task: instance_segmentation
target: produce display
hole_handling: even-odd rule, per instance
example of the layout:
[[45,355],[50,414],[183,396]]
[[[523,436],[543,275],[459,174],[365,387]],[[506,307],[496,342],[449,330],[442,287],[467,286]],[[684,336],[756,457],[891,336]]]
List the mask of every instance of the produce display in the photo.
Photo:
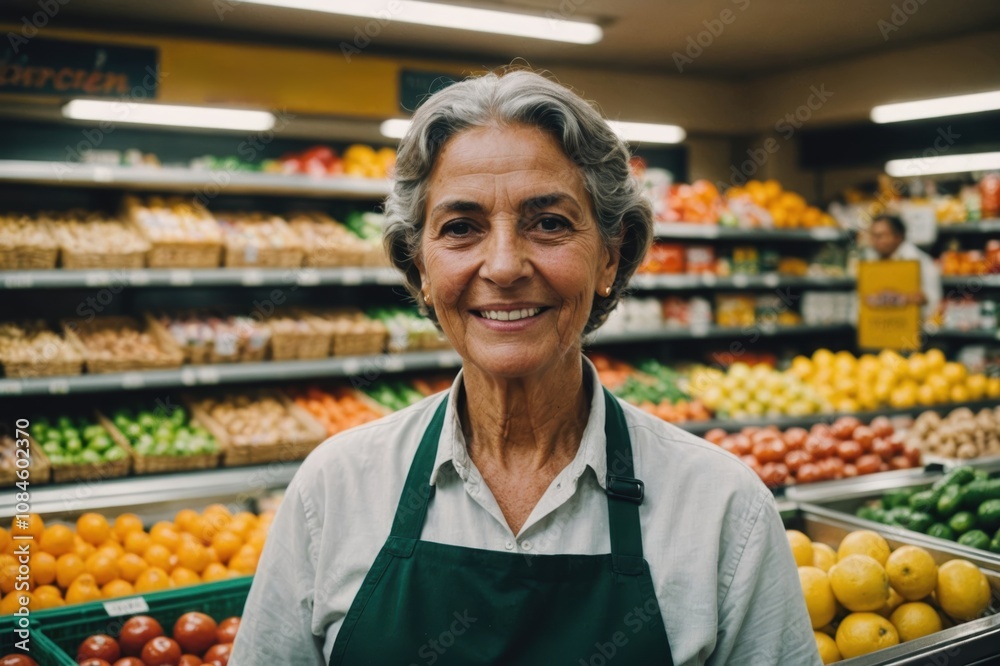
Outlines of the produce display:
[[230,315],[220,311],[204,310],[191,310],[172,314],[161,313],[154,318],[169,334],[181,349],[185,362],[194,364],[234,362],[250,362],[263,360],[271,335],[271,329],[258,318]]
[[182,407],[176,406],[170,409],[119,408],[112,413],[111,420],[114,426],[127,440],[135,453],[140,456],[183,456],[213,454],[219,451],[219,444],[209,432],[200,424],[191,420],[188,411]]
[[812,541],[799,530],[787,530],[787,537],[798,568],[799,580],[821,658],[824,664],[857,657],[936,633],[944,629],[980,618],[986,613],[992,597],[989,579],[977,566],[964,559],[951,559],[938,565],[931,553],[918,546],[904,545],[893,550],[882,536],[873,531],[861,530],[848,533],[835,548],[831,544]]
[[780,372],[765,364],[750,365],[742,362],[735,362],[725,371],[712,367],[699,367],[691,371],[689,389],[691,395],[699,399],[720,418],[739,419],[753,417],[785,415],[798,416],[833,412],[833,405],[819,391],[792,374]]
[[968,276],[994,274],[1000,273],[1000,240],[993,239],[986,242],[985,250],[961,250],[957,241],[941,254],[940,259],[941,274],[945,276]]
[[725,194],[729,208],[735,212],[737,218],[748,219],[753,227],[784,229],[827,227],[836,226],[836,219],[816,207],[809,206],[802,196],[792,192],[784,191],[779,183],[774,180],[764,181],[750,180],[744,185],[729,188]]
[[389,265],[380,238],[374,239],[360,236],[355,230],[320,212],[296,213],[289,217],[289,223],[294,232],[301,238],[306,252],[304,265],[314,267],[361,266],[378,266]]
[[136,615],[125,621],[116,638],[106,634],[96,634],[88,637],[79,644],[76,654],[76,660],[80,665],[99,666],[191,666],[202,664],[209,666],[224,666],[228,664],[234,640],[239,630],[241,618],[234,616],[218,622],[208,614],[197,612],[186,612],[177,619],[169,635],[155,618],[145,615]]
[[9,377],[26,377],[48,375],[64,375],[81,374],[83,366],[83,357],[75,347],[50,329],[45,322],[40,320],[20,323],[0,322],[0,363],[3,367],[4,374]]
[[216,219],[220,227],[225,248],[223,263],[227,266],[297,267],[301,265],[304,254],[302,241],[282,218],[265,213],[230,212],[216,214]]
[[24,215],[0,215],[0,270],[31,269],[49,269],[55,266],[58,254],[58,248],[49,228],[43,220]]
[[87,320],[65,322],[64,327],[68,338],[78,340],[89,372],[94,373],[164,367],[177,367],[182,363],[183,356],[173,341],[164,336],[158,336],[158,331],[154,329],[144,330],[137,320],[130,317],[108,316]]
[[617,396],[664,420],[677,423],[710,419],[710,414],[701,402],[692,399],[682,387],[686,380],[680,373],[652,359],[644,361],[636,367],[598,353],[589,353],[589,357],[597,370],[601,383]]
[[314,385],[293,393],[295,403],[307,411],[326,428],[327,434],[331,436],[347,429],[381,418],[385,412],[375,408],[367,401],[363,400],[350,388],[340,387],[326,391]]
[[1000,175],[988,171],[976,184],[963,185],[956,195],[940,192],[933,178],[917,179],[913,178],[893,179],[883,175],[879,177],[877,191],[863,191],[857,188],[850,188],[843,193],[843,197],[850,208],[868,219],[884,213],[899,215],[908,208],[924,208],[933,212],[939,226],[944,227],[1000,217]]
[[768,275],[796,277],[810,276],[844,277],[847,273],[847,255],[845,249],[836,244],[824,244],[808,258],[784,255],[778,248],[767,246],[759,247],[754,245],[719,248],[709,245],[656,241],[650,248],[638,270],[642,273],[690,275],[705,275],[723,277]]
[[181,197],[173,197],[166,199],[154,196],[147,199],[144,203],[135,196],[127,195],[122,202],[126,218],[131,220],[141,231],[147,240],[153,243],[206,243],[217,245],[222,243],[222,232],[215,219],[204,206],[194,200]]
[[55,239],[60,248],[63,266],[67,268],[133,268],[143,266],[150,244],[133,228],[119,220],[107,218],[99,214],[79,211],[49,215]]
[[[395,163],[395,149],[384,147],[377,150],[367,145],[355,144],[348,147],[341,157],[329,146],[317,145],[298,152],[285,154],[277,160],[264,160],[258,167],[265,172],[291,174],[302,174],[314,177],[326,177],[350,176],[369,178],[387,178]],[[207,163],[210,168],[229,168],[229,163],[234,162],[237,168],[245,166],[236,158],[227,158]]]
[[426,395],[409,383],[404,381],[386,380],[381,380],[366,386],[362,389],[366,395],[380,405],[391,411],[399,411],[424,399]]
[[664,214],[658,219],[669,222],[681,222],[705,224],[721,224],[725,226],[736,226],[735,221],[727,209],[718,189],[709,181],[700,178],[689,185],[683,184],[670,184]]
[[829,425],[821,423],[814,424],[810,429],[795,427],[782,431],[773,425],[762,428],[749,426],[731,434],[717,427],[705,433],[705,439],[738,456],[759,475],[766,485],[773,488],[794,483],[806,483],[852,477],[895,469],[915,468],[921,464],[921,453],[918,447],[905,445],[901,433],[897,432],[887,417],[876,417],[869,425],[863,425],[855,417],[841,417]]
[[935,319],[942,329],[949,331],[981,331],[985,333],[994,334],[998,327],[998,311],[1000,311],[1000,301],[988,298],[977,300],[969,296],[962,298],[948,298],[941,305],[941,313]]
[[957,467],[929,487],[899,489],[888,491],[879,499],[870,501],[856,511],[858,517],[923,533],[933,537],[951,540],[970,547],[1000,553],[1000,478],[993,478],[986,471],[967,467]]
[[408,308],[392,307],[388,308],[375,308],[367,311],[367,316],[382,323],[388,331],[388,351],[393,353],[450,348],[450,344],[431,321],[419,314],[416,310]]
[[[140,517],[131,513],[122,514],[111,520],[98,513],[84,513],[72,524],[56,522],[47,525],[39,515],[30,514],[27,528],[13,523],[10,532],[0,527],[0,591],[4,595],[0,603],[0,615],[10,614],[20,607],[18,596],[27,596],[32,611],[119,597],[254,574],[273,516],[273,511],[262,512],[259,516],[248,512],[233,514],[222,504],[213,504],[200,513],[187,509],[178,512],[173,521],[159,521],[146,530]],[[18,568],[12,536],[28,534],[34,538],[30,567],[30,591],[14,590]]]
[[77,465],[111,463],[128,459],[128,452],[117,444],[111,435],[95,418],[60,416],[51,420],[45,417],[38,417],[31,420],[30,433],[33,439],[38,443],[53,465]]
[[918,447],[927,454],[947,458],[970,459],[979,457],[1000,455],[1000,406],[993,409],[985,408],[974,414],[970,409],[963,407],[953,410],[944,418],[932,411],[925,412],[918,416],[908,433],[906,441],[907,445]]
[[211,425],[217,425],[228,438],[234,447],[278,445],[283,441],[304,440],[317,444],[320,440],[315,435],[315,421],[304,420],[289,407],[293,404],[280,394],[272,394],[263,391],[253,394],[235,394],[206,398],[195,403],[196,407],[212,421]]

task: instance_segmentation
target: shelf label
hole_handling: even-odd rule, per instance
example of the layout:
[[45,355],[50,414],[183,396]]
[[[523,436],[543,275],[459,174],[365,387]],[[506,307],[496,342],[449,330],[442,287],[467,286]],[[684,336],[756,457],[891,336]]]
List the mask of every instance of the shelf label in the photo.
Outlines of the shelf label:
[[780,283],[780,279],[778,275],[771,273],[773,274],[768,274],[763,277],[763,282],[765,286],[769,287],[774,288],[778,287]]
[[186,386],[191,386],[197,384],[197,375],[194,369],[189,367],[181,368],[180,377],[181,383]]
[[110,273],[103,271],[87,272],[84,277],[84,282],[86,286],[105,286],[111,283],[111,278]]
[[384,284],[391,285],[398,284],[402,281],[400,275],[393,269],[380,269],[376,271],[375,280],[377,284]]
[[110,167],[98,165],[93,167],[93,179],[95,182],[110,183],[114,181],[114,173]]
[[135,372],[130,372],[122,374],[121,386],[125,389],[135,389],[145,387],[145,379],[142,374]]
[[733,276],[732,281],[733,286],[739,288],[746,288],[749,284],[749,277],[745,275],[741,274],[737,274]]
[[301,286],[314,286],[320,284],[320,276],[318,272],[314,270],[306,269],[298,272],[296,279],[297,284]]
[[140,285],[145,285],[149,284],[149,274],[144,270],[133,270],[128,275],[128,280],[130,284],[139,286]]
[[26,274],[15,274],[4,276],[4,286],[9,289],[26,288],[31,288],[33,285],[33,280],[31,276]]
[[56,380],[51,380],[48,384],[48,390],[49,394],[68,394],[70,391],[70,385],[67,379],[58,379]]
[[400,372],[405,369],[406,365],[403,359],[399,356],[390,356],[386,359],[385,369],[389,372]]
[[12,380],[0,380],[0,395],[14,395],[22,393],[22,384],[20,381]]
[[[701,275],[701,280],[704,285],[709,286],[715,286],[717,282],[716,276],[712,274],[706,273]],[[735,276],[734,281],[735,283]]]
[[438,366],[442,368],[450,368],[455,366],[456,362],[455,354],[450,352],[443,352],[438,355],[437,360]]
[[818,240],[826,240],[831,241],[839,239],[839,234],[837,230],[833,228],[815,228],[810,231],[811,238]]
[[220,381],[220,376],[218,368],[210,367],[200,367],[196,369],[198,381],[203,384],[216,384]]
[[191,271],[186,269],[175,269],[170,271],[168,278],[169,284],[173,286],[188,286],[193,284],[193,275]]
[[353,268],[348,268],[343,270],[342,277],[342,283],[346,285],[360,285],[363,280],[363,276],[361,270]]
[[103,602],[103,606],[108,615],[112,617],[142,613],[149,613],[149,607],[144,597],[138,596],[118,600]]
[[361,363],[355,358],[349,358],[344,361],[343,367],[344,375],[351,376],[358,374],[361,369]]
[[254,286],[263,284],[263,273],[258,269],[247,269],[242,273],[241,280],[241,284],[245,286]]
[[697,338],[707,337],[710,330],[710,324],[706,321],[698,321],[691,324],[690,331],[691,336]]

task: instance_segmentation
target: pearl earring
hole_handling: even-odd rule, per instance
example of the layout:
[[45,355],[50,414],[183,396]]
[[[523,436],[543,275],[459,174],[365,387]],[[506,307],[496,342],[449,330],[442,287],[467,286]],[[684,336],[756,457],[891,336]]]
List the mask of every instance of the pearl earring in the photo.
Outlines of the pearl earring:
[[612,288],[611,286],[607,286],[605,290],[605,296],[609,296],[612,290]]

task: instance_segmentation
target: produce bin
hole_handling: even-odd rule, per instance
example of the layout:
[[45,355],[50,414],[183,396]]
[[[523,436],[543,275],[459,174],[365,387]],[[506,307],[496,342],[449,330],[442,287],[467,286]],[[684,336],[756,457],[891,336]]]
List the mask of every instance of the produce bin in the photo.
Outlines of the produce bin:
[[[916,545],[926,549],[938,564],[961,557],[978,566],[987,577],[992,590],[992,598],[984,617],[948,628],[930,635],[858,657],[835,662],[844,666],[859,666],[947,664],[951,666],[959,666],[992,663],[1000,651],[1000,572],[990,568],[990,563],[975,554],[980,552],[969,548],[973,554],[957,553],[910,537],[916,533],[888,528],[883,525],[866,521],[860,526],[855,523],[808,505],[799,504],[795,509],[789,502],[778,506],[786,528],[800,530],[812,540],[836,548],[846,534],[861,528],[871,529],[882,535],[893,549],[906,545]],[[933,541],[947,544],[951,542],[936,539]]]
[[[41,666],[61,666],[66,663],[64,654],[52,641],[41,632],[39,623],[34,613],[32,613],[29,628],[29,650],[26,654],[36,661]],[[15,643],[22,639],[14,634],[16,626],[16,619],[12,616],[0,617],[0,658],[13,653],[24,654],[24,652],[15,649]]]
[[[53,663],[62,666],[76,666],[75,656],[80,643],[93,634],[104,633],[116,638],[124,622],[134,615],[149,615],[159,622],[167,635],[171,634],[174,623],[184,613],[194,611],[206,613],[219,622],[231,616],[241,616],[252,581],[252,576],[236,578],[141,595],[78,605],[38,612],[33,614],[45,637],[53,643],[60,655]],[[113,606],[127,600],[144,601],[149,609],[118,613]]]

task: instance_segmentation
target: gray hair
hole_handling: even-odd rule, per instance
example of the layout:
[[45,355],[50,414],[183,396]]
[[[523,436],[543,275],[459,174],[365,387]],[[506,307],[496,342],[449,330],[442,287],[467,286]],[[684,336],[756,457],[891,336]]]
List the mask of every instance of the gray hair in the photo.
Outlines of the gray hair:
[[523,124],[538,127],[554,135],[570,160],[580,168],[602,239],[609,250],[619,252],[620,262],[609,296],[595,295],[584,335],[598,328],[617,304],[650,245],[653,233],[651,206],[642,195],[641,187],[629,170],[630,151],[625,143],[618,137],[597,110],[572,91],[536,73],[522,70],[499,74],[493,73],[459,82],[431,96],[414,114],[410,128],[398,147],[394,186],[385,203],[386,223],[384,243],[392,264],[404,274],[404,284],[424,314],[437,323],[436,314],[420,299],[420,277],[414,258],[418,256],[425,215],[427,181],[441,148],[452,137],[465,129],[493,125]]

